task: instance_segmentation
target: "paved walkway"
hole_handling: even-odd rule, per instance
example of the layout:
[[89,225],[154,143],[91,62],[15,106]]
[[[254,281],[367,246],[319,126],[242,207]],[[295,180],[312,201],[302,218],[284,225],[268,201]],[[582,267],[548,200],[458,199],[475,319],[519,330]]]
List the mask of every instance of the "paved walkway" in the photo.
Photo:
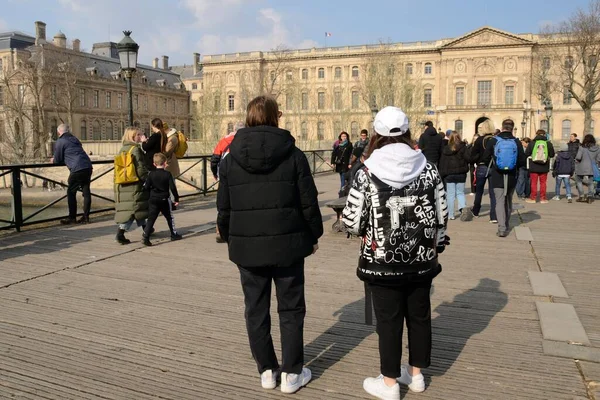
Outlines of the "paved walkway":
[[[186,237],[181,242],[168,242],[164,220],[157,223],[158,236],[166,241],[147,249],[136,243],[122,247],[113,242],[115,227],[108,218],[96,220],[92,225],[65,228],[58,226],[0,237],[0,399],[282,399],[280,391],[262,391],[247,343],[243,315],[243,302],[237,269],[228,261],[225,246],[216,244],[211,226],[215,216],[214,200],[186,203],[176,214],[177,224]],[[419,396],[402,390],[405,399],[600,399],[600,363],[573,359],[569,350],[586,350],[591,360],[600,346],[600,308],[598,255],[600,201],[591,205],[561,202],[544,205],[528,205],[512,218],[530,229],[533,241],[517,240],[515,234],[500,240],[484,216],[470,223],[450,221],[451,247],[441,256],[444,272],[435,280],[432,298],[434,334],[432,367],[426,370],[427,390]],[[358,241],[329,231],[334,218],[331,209],[322,207],[327,231],[316,255],[308,259],[306,268],[307,314],[305,335],[307,364],[313,369],[314,381],[295,395],[295,399],[369,399],[361,387],[364,377],[378,375],[377,337],[373,327],[364,325],[363,285],[355,276]],[[542,334],[536,302],[572,304],[590,340],[586,346],[550,340]],[[528,271],[556,272],[570,297],[534,296],[528,277]],[[336,196],[337,175],[317,177],[322,205]],[[552,344],[568,346],[566,357],[550,356]],[[137,240],[142,235],[138,229],[127,236]],[[279,330],[275,322],[276,343]]]

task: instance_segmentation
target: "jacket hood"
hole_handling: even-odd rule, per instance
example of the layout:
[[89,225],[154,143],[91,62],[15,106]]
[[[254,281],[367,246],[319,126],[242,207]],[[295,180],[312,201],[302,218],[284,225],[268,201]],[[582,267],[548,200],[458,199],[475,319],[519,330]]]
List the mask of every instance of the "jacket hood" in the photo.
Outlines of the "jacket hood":
[[448,155],[453,155],[459,153],[465,145],[461,142],[462,143],[459,143],[456,150],[452,150],[449,144],[443,147],[442,152],[445,155],[450,156]]
[[375,150],[364,163],[371,173],[385,183],[395,188],[400,189],[406,186],[419,177],[427,164],[427,160],[420,150],[415,150],[402,143],[395,143],[384,146],[380,149]]
[[289,131],[274,127],[268,126],[256,126],[258,127],[244,128],[238,130],[233,139],[230,146],[230,154],[243,169],[251,173],[260,172],[268,172],[276,168],[295,148],[295,140],[291,135]]
[[438,135],[438,134],[437,130],[433,127],[427,127],[424,132],[423,134],[432,135],[430,136]]
[[176,134],[177,132],[177,130],[173,128],[171,128],[167,134],[167,137],[170,137]]
[[68,132],[66,132],[61,135],[59,139],[69,141],[67,142],[76,143],[78,142],[78,140],[75,136]]
[[567,160],[571,158],[572,158],[572,154],[567,150],[568,151],[560,151],[557,153],[557,157]]
[[588,148],[587,147],[588,151],[589,151],[593,153],[598,152],[600,149],[598,146],[599,145],[594,145],[592,146]]

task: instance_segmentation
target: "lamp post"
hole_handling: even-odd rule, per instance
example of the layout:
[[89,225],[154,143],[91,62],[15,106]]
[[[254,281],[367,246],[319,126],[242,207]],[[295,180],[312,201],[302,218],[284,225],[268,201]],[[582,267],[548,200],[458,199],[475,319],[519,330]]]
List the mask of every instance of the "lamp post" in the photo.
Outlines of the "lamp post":
[[125,36],[117,45],[121,69],[124,73],[127,82],[128,102],[128,112],[129,126],[133,126],[133,112],[132,89],[132,76],[134,71],[135,73],[137,66],[137,60],[139,45],[130,37],[131,31],[123,31]]
[[548,127],[547,138],[549,141],[552,137],[551,132],[552,134],[552,129],[551,120],[552,116],[553,108],[551,100],[546,100],[544,109],[545,111],[548,123]]
[[374,121],[376,116],[379,110],[378,110],[376,105],[375,102],[372,102],[370,108],[370,110],[372,115],[373,123]]
[[526,122],[524,117],[521,123],[522,133],[522,138],[526,137],[525,136],[525,134]]

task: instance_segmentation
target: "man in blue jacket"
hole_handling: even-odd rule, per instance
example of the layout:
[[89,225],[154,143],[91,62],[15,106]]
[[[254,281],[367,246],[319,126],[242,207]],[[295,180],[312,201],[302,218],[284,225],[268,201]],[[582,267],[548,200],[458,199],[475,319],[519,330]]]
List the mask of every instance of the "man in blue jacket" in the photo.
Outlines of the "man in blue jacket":
[[[68,168],[70,172],[68,180],[67,196],[69,215],[67,219],[60,220],[62,224],[89,223],[89,215],[91,207],[91,194],[90,187],[92,171],[92,164],[88,156],[83,149],[81,143],[75,136],[70,133],[70,127],[66,124],[62,124],[58,126],[57,132],[59,137],[55,144],[54,155],[52,162],[56,164],[65,164]],[[78,220],[76,220],[77,210],[77,205],[76,194],[81,188],[84,200],[83,211],[83,216]]]

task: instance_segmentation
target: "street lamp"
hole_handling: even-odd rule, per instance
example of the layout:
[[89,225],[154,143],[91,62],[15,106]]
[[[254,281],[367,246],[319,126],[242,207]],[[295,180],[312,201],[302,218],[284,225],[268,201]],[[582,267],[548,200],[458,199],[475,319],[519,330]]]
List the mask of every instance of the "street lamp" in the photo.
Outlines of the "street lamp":
[[544,109],[545,111],[548,123],[548,127],[547,138],[548,140],[552,137],[551,132],[552,129],[551,120],[553,110],[553,106],[552,105],[551,100],[546,100]]
[[376,105],[374,101],[371,103],[370,110],[372,115],[373,121],[374,121],[377,114],[379,110],[378,110]]
[[525,136],[525,132],[526,124],[525,118],[524,118],[521,123],[522,131],[522,138],[526,137]]
[[121,69],[124,73],[127,82],[128,102],[128,110],[129,126],[133,126],[133,113],[132,90],[132,75],[137,67],[137,60],[139,45],[130,37],[131,31],[123,31],[125,36],[117,45]]

